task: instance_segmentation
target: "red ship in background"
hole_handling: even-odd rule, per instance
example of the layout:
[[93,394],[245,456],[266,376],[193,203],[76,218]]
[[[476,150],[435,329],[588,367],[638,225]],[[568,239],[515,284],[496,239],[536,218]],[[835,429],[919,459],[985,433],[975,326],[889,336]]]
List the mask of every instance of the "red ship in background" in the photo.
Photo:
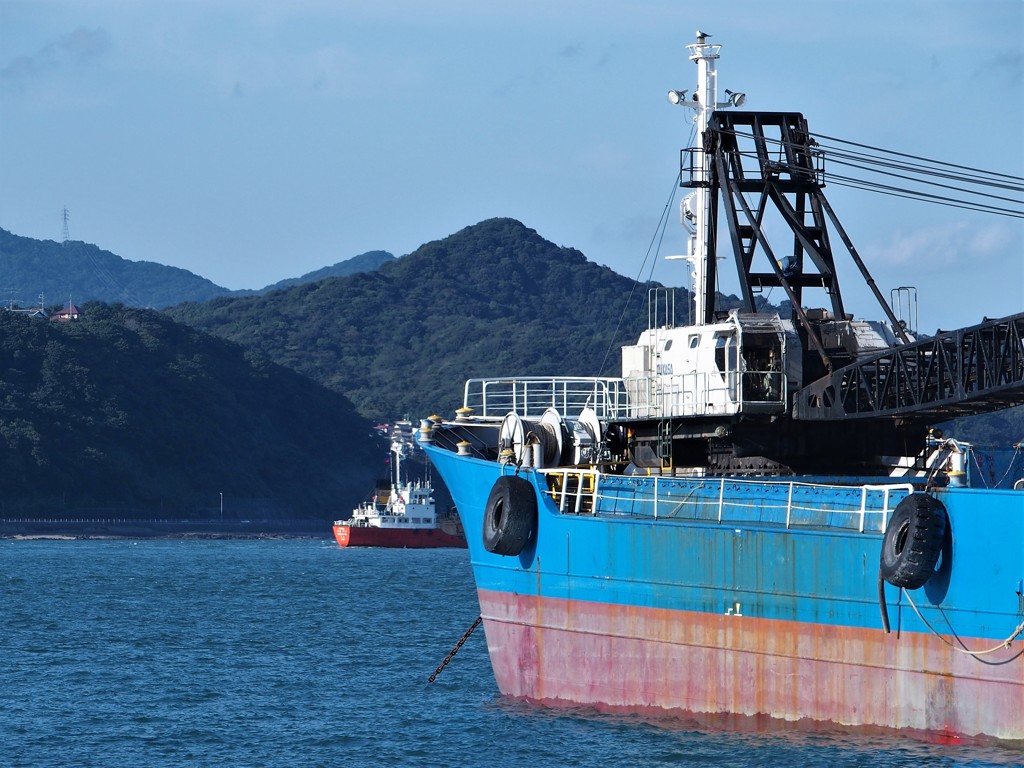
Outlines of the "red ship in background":
[[354,509],[351,518],[334,521],[333,532],[338,544],[343,547],[439,548],[446,547],[466,548],[466,541],[461,523],[454,510],[448,514],[437,515],[433,489],[428,481],[402,481],[401,462],[406,457],[409,443],[403,437],[399,424],[392,435],[391,452],[394,457],[392,477],[378,484],[374,496]]

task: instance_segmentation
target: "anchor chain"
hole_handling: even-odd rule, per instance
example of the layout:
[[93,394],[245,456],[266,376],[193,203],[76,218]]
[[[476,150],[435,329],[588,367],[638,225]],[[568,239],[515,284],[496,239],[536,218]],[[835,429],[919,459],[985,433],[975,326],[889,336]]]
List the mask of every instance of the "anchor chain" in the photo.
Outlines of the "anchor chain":
[[456,654],[461,647],[482,621],[482,616],[478,616],[473,623],[442,662],[435,670],[433,674],[428,679],[428,683],[433,683],[442,671]]

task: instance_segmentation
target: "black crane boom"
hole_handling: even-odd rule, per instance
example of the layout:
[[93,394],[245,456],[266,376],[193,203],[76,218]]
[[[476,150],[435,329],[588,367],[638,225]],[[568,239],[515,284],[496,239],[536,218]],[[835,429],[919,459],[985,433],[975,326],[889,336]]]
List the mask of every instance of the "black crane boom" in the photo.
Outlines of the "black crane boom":
[[841,420],[907,416],[940,420],[981,413],[1024,404],[1024,312],[954,331],[940,332],[933,337],[902,345],[836,370],[800,390],[794,395],[793,418],[800,420]]

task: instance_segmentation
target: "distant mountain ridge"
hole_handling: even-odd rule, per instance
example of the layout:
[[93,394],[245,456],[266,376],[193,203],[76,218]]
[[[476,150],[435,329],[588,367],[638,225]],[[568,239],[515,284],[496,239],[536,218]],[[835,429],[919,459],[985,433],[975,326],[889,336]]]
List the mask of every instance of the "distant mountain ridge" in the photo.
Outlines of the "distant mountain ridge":
[[164,307],[178,302],[186,295],[196,302],[231,293],[209,280],[182,269],[145,261],[131,262],[91,244],[78,241],[62,243],[19,236],[0,228],[0,300],[6,305],[11,301],[27,306],[38,305],[40,293],[46,306],[67,304],[69,300],[79,305],[93,299],[135,306]]
[[342,277],[363,272],[371,272],[396,259],[394,255],[386,251],[377,250],[363,253],[341,262],[305,274],[299,277],[282,280],[253,293],[262,294],[302,284],[314,282],[333,277]]
[[131,261],[91,244],[78,241],[59,242],[18,236],[0,227],[0,303],[8,307],[12,302],[22,307],[38,306],[42,294],[44,306],[63,305],[70,301],[79,304],[92,300],[138,307],[162,308],[189,301],[201,302],[220,296],[258,295],[293,285],[375,269],[396,257],[385,251],[371,251],[296,278],[290,278],[258,290],[231,290],[184,269],[146,261]]

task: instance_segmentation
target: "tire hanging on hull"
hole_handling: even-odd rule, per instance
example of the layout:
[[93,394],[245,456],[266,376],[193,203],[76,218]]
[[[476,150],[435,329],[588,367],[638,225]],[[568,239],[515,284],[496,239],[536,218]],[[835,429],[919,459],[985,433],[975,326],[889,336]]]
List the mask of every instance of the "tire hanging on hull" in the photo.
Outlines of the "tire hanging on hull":
[[887,525],[883,541],[880,563],[880,576],[892,585],[907,589],[917,589],[924,585],[933,574],[941,553],[947,524],[946,509],[939,500],[926,494],[914,493],[903,499],[897,506]]
[[498,478],[491,490],[486,505],[482,529],[484,547],[489,552],[501,555],[512,556],[520,554],[533,534],[537,520],[537,504],[532,484],[524,478],[509,475]]

